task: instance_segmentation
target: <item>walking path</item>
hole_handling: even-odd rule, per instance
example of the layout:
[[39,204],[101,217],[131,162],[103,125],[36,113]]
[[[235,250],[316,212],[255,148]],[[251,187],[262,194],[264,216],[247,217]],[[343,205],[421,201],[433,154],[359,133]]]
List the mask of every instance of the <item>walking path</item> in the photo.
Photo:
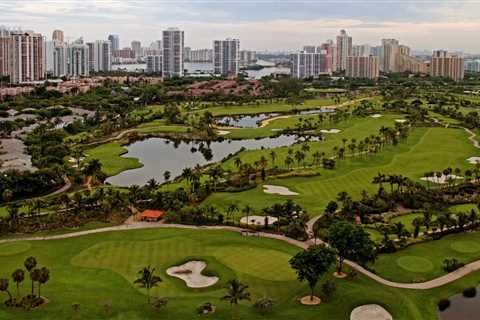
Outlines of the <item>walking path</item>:
[[71,182],[67,176],[64,176],[63,179],[65,184],[59,189],[47,195],[46,196],[46,197],[53,196],[60,194],[70,189],[72,185]]
[[465,131],[471,135],[467,138],[473,143],[474,147],[479,148],[480,148],[480,144],[479,143],[476,139],[476,134],[469,129],[468,128],[464,128]]
[[[73,238],[88,235],[108,232],[145,229],[174,228],[202,230],[224,230],[238,232],[246,231],[245,229],[237,227],[221,226],[198,226],[175,224],[136,222],[137,223],[126,224],[110,227],[75,232],[57,235],[7,239],[0,240],[0,244],[22,241],[33,241],[52,240]],[[345,260],[345,264],[375,281],[382,284],[390,287],[406,289],[425,290],[436,288],[455,281],[473,272],[480,270],[480,260],[473,262],[446,275],[421,283],[404,283],[394,282],[383,278],[367,270],[353,261]],[[261,232],[255,234],[261,237],[279,240],[298,247],[305,249],[313,245],[315,241],[313,239],[303,242],[281,235]],[[312,227],[317,218],[315,218],[307,223]],[[317,239],[316,243],[325,243],[321,240]]]

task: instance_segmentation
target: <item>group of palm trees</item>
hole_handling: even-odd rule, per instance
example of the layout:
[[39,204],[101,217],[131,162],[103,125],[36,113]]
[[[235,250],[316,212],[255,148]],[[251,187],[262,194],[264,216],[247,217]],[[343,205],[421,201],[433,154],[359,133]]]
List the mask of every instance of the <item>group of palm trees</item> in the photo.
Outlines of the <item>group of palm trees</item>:
[[[50,278],[50,271],[46,267],[38,268],[37,265],[37,261],[35,257],[28,257],[24,263],[25,270],[20,268],[13,271],[11,278],[16,288],[16,293],[14,296],[9,289],[10,285],[8,278],[0,278],[0,291],[5,292],[9,298],[6,302],[6,305],[12,307],[18,307],[29,308],[38,306],[44,303],[44,299],[41,295],[41,286],[47,283]],[[31,283],[31,292],[26,296],[22,297],[21,294],[20,286],[26,279],[26,275],[29,275]],[[35,293],[35,284],[37,284],[37,290]]]

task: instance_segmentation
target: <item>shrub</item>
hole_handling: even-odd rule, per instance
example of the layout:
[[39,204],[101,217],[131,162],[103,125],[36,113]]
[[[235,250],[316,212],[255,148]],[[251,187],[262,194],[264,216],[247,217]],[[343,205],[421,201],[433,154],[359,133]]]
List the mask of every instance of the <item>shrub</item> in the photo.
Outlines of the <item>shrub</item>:
[[449,273],[454,271],[464,266],[464,263],[461,262],[454,258],[450,259],[449,260],[448,258],[443,261],[443,269],[444,271]]
[[441,311],[443,311],[447,309],[450,305],[450,300],[446,299],[441,299],[438,303],[438,309]]
[[464,297],[471,298],[475,297],[477,292],[475,287],[470,287],[463,290],[463,295]]
[[271,312],[273,307],[273,300],[269,298],[261,298],[256,301],[255,300],[254,306],[257,311],[263,315],[264,315]]
[[200,305],[196,308],[197,313],[200,314],[209,314],[214,312],[215,310],[215,306],[209,302],[207,302]]

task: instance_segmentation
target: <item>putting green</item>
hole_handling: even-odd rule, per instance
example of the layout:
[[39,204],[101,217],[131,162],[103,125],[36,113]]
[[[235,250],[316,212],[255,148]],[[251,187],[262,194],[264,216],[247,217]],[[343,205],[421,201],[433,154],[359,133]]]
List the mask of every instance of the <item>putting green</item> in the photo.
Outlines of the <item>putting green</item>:
[[404,269],[408,271],[421,273],[430,271],[434,268],[433,264],[427,259],[421,257],[413,256],[405,256],[398,258],[396,261],[397,265]]
[[480,244],[476,242],[472,241],[464,240],[466,241],[456,241],[451,244],[450,247],[454,250],[461,253],[474,253],[480,251]]
[[16,255],[24,252],[29,250],[31,248],[31,244],[26,242],[19,242],[15,243],[9,243],[1,245],[0,246],[0,256],[5,256]]

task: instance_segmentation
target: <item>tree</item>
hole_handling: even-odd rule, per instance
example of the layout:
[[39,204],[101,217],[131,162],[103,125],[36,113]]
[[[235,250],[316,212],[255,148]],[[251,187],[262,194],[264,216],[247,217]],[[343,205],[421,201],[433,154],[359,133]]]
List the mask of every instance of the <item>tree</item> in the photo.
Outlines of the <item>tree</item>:
[[369,235],[363,228],[344,221],[338,221],[330,226],[328,233],[329,244],[336,250],[338,257],[337,274],[342,274],[343,261],[346,259],[351,259],[361,264],[365,264],[368,262],[372,262],[376,259],[375,244],[370,238]]
[[8,302],[9,300],[10,302],[13,298],[9,290],[8,291],[9,286],[9,282],[8,279],[0,279],[0,291],[2,292],[6,292],[8,294],[9,298]]
[[50,272],[46,267],[42,267],[40,270],[38,277],[38,296],[41,297],[41,286],[45,284],[49,281],[50,277]]
[[165,172],[164,170],[163,176],[165,181],[167,182],[169,181],[171,176],[171,172],[167,170]]
[[24,281],[25,275],[24,271],[21,269],[16,269],[12,274],[12,278],[15,283],[16,283],[17,292],[17,296],[19,299],[20,295],[20,292],[19,285]]
[[246,217],[247,225],[247,230],[249,227],[249,216],[252,211],[253,211],[252,207],[248,206],[250,205],[244,205],[246,206],[242,209],[242,213],[245,213]]
[[335,260],[335,255],[332,250],[324,246],[310,246],[308,249],[298,253],[290,260],[290,265],[297,272],[297,277],[300,282],[307,281],[310,288],[310,300],[313,301],[314,297],[314,290],[318,281],[323,274],[327,272]]
[[138,272],[138,277],[134,282],[134,284],[140,285],[138,286],[147,290],[147,301],[149,305],[150,303],[150,289],[157,286],[162,280],[160,277],[155,275],[155,268],[151,268],[151,266],[147,266],[142,269]]
[[271,312],[273,307],[273,300],[270,298],[264,297],[266,298],[261,298],[256,301],[255,300],[254,307],[263,315],[264,315]]
[[250,301],[251,299],[250,294],[247,290],[248,286],[242,283],[238,280],[237,279],[233,279],[228,281],[225,287],[226,291],[227,289],[227,294],[220,299],[223,300],[229,301],[229,302],[232,307],[238,305],[239,301],[246,300]]
[[24,265],[27,271],[28,272],[29,272],[31,280],[31,295],[34,296],[34,282],[32,278],[32,272],[36,266],[37,264],[35,257],[30,256],[32,257],[29,257],[25,260]]

